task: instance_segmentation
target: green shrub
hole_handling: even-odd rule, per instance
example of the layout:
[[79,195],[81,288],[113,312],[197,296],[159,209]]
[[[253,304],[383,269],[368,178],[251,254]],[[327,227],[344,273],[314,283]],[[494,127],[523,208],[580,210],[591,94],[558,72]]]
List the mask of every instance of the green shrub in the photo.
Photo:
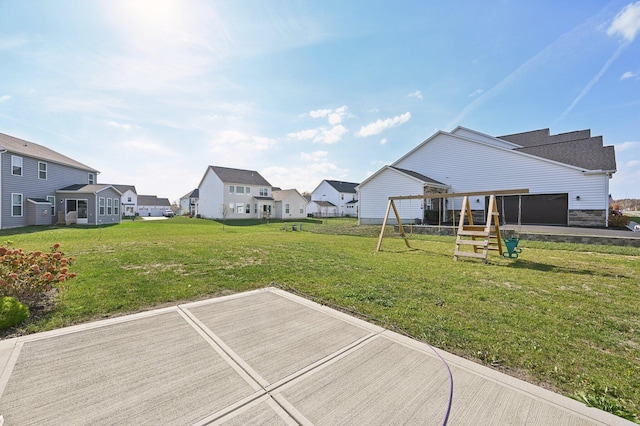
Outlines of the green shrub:
[[609,227],[614,228],[624,228],[630,223],[630,219],[628,216],[622,215],[614,215],[610,214],[609,219]]
[[0,331],[19,324],[29,317],[29,311],[27,306],[12,297],[0,297]]
[[72,257],[67,258],[59,249],[60,245],[56,243],[48,254],[39,251],[25,252],[21,249],[14,249],[10,247],[0,246],[0,296],[8,296],[13,297],[30,307],[40,306],[50,303],[60,287],[69,279],[76,276],[68,270],[73,261]]

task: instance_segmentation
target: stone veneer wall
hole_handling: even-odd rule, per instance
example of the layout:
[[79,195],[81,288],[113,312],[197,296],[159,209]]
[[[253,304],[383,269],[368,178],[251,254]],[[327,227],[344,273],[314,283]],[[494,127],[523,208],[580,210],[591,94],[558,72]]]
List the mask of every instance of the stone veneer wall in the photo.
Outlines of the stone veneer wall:
[[569,216],[568,220],[569,222],[568,226],[585,227],[607,227],[607,221],[606,210],[569,210]]

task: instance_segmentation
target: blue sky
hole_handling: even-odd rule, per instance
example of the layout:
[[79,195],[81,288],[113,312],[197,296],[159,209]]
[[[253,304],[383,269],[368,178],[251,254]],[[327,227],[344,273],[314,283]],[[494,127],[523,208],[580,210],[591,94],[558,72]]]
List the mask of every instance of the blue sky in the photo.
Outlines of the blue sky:
[[640,1],[485,0],[481,1],[271,0],[147,0],[0,0],[0,132],[50,147],[101,171],[99,183],[135,184],[139,194],[154,194],[174,201],[197,186],[208,165],[256,169],[274,186],[311,192],[324,178],[360,182],[384,165],[392,163],[438,130],[450,131],[460,125],[495,136],[549,127],[553,134],[588,128],[616,148],[618,171],[610,182],[613,198],[640,198]]

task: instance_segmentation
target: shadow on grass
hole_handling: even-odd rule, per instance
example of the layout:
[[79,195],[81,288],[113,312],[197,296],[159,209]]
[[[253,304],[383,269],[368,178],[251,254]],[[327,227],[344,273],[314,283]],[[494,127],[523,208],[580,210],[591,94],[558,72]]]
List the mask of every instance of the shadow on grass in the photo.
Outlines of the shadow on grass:
[[573,268],[566,266],[560,266],[541,263],[517,259],[508,265],[506,266],[509,268],[534,270],[543,272],[562,273],[582,275],[621,278],[629,278],[618,274],[614,274],[601,271],[597,271]]
[[286,220],[276,219],[264,220],[260,219],[242,220],[213,220],[222,225],[233,227],[242,227],[262,225],[272,225],[295,224],[303,223],[314,224],[322,224],[322,220],[318,219],[306,219]]
[[79,225],[75,224],[63,226],[51,225],[27,226],[17,228],[13,228],[0,231],[0,237],[28,234],[33,234],[41,232],[49,231],[57,229],[63,229],[82,230],[103,228],[110,227],[118,225],[118,223],[108,223],[110,224],[90,225]]

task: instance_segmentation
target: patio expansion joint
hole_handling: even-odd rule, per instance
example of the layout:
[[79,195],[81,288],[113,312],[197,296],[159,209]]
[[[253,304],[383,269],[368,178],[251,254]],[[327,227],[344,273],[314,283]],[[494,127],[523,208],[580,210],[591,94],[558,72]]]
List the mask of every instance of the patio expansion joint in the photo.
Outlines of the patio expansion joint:
[[218,336],[195,316],[187,307],[178,306],[178,312],[212,347],[222,355],[225,360],[253,386],[258,386],[262,392],[255,393],[254,397],[245,399],[240,403],[220,411],[200,421],[196,425],[216,424],[220,420],[253,404],[258,400],[267,397],[296,422],[303,425],[313,424],[278,392],[282,389],[299,381],[337,360],[349,355],[376,339],[383,333],[384,329],[369,330],[368,334],[341,348],[331,353],[311,364],[271,384],[249,365]]

